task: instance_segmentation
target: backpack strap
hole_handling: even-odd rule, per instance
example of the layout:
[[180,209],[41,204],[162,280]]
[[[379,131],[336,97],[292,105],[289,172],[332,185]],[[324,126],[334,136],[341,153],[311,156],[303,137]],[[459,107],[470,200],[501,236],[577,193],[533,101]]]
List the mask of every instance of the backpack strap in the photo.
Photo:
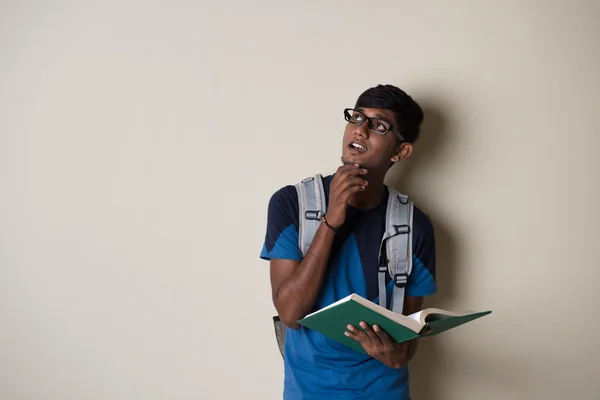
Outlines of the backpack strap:
[[298,244],[303,256],[305,256],[310,246],[327,208],[322,178],[320,174],[316,175],[305,179],[295,185],[298,194],[299,210],[299,239]]
[[412,270],[412,234],[413,204],[408,197],[389,188],[389,196],[386,214],[386,229],[381,243],[378,275],[379,297],[380,306],[387,308],[386,287],[386,273],[389,273],[394,282],[393,295],[390,309],[394,312],[402,314],[405,289]]

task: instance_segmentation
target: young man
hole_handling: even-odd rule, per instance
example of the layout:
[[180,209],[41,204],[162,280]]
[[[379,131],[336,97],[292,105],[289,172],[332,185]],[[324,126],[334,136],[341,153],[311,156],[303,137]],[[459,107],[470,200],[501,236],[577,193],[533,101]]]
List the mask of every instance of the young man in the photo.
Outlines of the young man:
[[[418,137],[424,114],[418,104],[402,90],[390,85],[380,85],[362,92],[353,109],[345,109],[344,114],[347,121],[342,143],[342,164],[335,174],[323,178],[327,204],[327,211],[304,258],[298,244],[299,207],[295,185],[286,186],[275,192],[269,203],[266,237],[260,257],[269,260],[273,302],[283,323],[288,326],[284,354],[284,399],[409,399],[407,364],[416,349],[416,341],[395,345],[379,327],[361,324],[366,332],[349,325],[345,334],[361,343],[367,354],[361,354],[316,332],[298,325],[297,320],[354,292],[375,302],[378,298],[378,260],[380,243],[385,230],[385,217],[388,193],[384,178],[390,166],[407,158],[412,152],[412,145]],[[415,206],[413,220],[413,269],[406,287],[403,314],[409,314],[421,310],[423,297],[436,292],[434,231],[429,218]]]

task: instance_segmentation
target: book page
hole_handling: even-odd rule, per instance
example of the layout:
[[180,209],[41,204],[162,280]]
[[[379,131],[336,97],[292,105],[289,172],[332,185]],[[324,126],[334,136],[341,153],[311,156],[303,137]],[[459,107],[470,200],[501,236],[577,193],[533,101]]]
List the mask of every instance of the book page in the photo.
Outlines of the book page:
[[408,315],[408,317],[417,322],[420,324],[424,324],[424,321],[421,321],[421,317],[422,313],[426,310],[421,310],[421,311]]
[[421,331],[423,324],[419,323],[408,316],[398,313],[392,311],[359,296],[354,293],[352,299],[363,306],[372,310],[393,321],[410,329],[417,333]]

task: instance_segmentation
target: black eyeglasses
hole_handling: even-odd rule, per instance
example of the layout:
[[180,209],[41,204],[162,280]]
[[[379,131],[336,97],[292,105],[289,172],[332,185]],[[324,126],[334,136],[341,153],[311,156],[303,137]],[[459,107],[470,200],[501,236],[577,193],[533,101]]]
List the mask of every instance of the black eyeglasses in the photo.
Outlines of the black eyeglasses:
[[354,124],[361,125],[366,121],[368,121],[368,126],[370,130],[378,134],[385,135],[388,131],[392,131],[397,137],[401,142],[405,141],[403,137],[390,123],[383,119],[379,118],[372,118],[368,117],[363,113],[357,110],[349,108],[344,109],[344,114],[346,121]]

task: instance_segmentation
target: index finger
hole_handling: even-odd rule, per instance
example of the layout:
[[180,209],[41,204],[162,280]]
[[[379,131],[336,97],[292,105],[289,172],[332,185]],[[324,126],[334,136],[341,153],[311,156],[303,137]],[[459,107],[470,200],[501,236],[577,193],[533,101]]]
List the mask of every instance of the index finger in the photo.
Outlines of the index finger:
[[359,164],[346,164],[338,168],[338,172],[342,175],[360,174],[364,175],[368,172],[365,168],[361,168]]

